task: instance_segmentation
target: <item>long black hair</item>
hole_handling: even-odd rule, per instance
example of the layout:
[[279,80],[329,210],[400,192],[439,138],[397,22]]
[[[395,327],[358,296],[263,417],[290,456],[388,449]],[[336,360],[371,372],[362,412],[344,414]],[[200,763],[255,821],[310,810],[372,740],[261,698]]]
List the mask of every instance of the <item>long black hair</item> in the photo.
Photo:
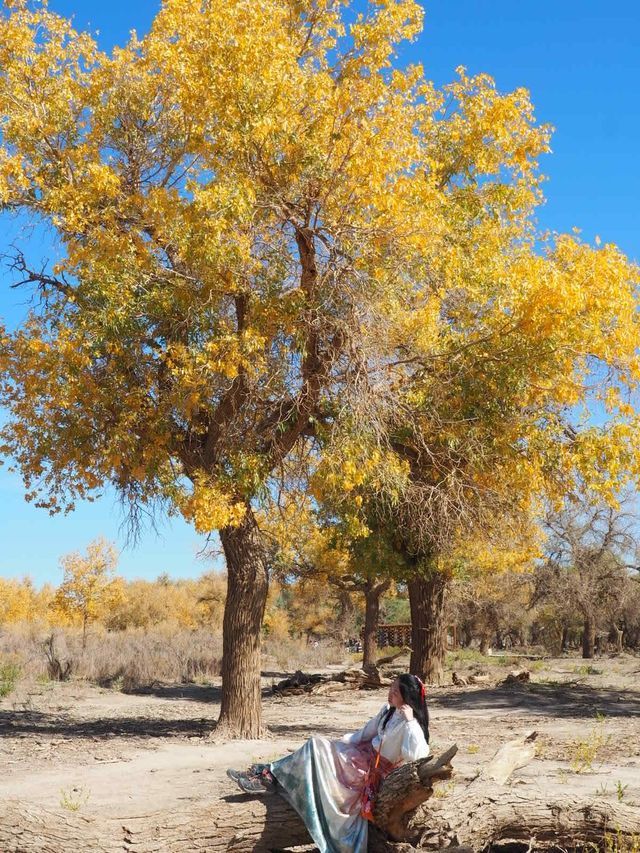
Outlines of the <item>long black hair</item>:
[[[414,717],[418,722],[422,729],[427,743],[429,743],[429,716],[426,702],[425,689],[423,682],[416,675],[404,674],[398,677],[398,684],[401,695],[405,704],[409,705],[412,709],[414,713]],[[392,706],[383,719],[383,728],[384,728],[396,709]]]
[[425,688],[423,683],[417,676],[409,674],[404,674],[399,677],[399,688],[404,701],[408,705],[413,709],[415,718],[419,723],[423,731],[427,743],[429,743],[429,716],[426,701]]

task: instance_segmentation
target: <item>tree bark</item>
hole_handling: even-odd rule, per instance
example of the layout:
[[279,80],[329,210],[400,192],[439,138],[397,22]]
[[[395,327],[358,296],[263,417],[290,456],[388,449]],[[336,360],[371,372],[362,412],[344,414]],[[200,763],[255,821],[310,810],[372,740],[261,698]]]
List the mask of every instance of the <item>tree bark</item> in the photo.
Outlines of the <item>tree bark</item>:
[[[629,849],[640,832],[640,809],[596,799],[560,797],[541,798],[524,790],[504,786],[512,771],[534,757],[531,737],[504,745],[480,775],[467,786],[441,797],[429,799],[434,783],[450,778],[455,745],[437,758],[430,757],[399,768],[384,781],[376,807],[377,826],[370,831],[369,853],[409,853],[417,849],[432,851],[461,846],[480,851],[497,842],[521,842],[538,849],[574,848],[591,845],[600,846],[608,833],[619,849]],[[184,806],[176,811],[145,814],[134,817],[105,819],[6,801],[0,805],[0,849],[5,853],[75,853],[86,850],[98,853],[186,853],[261,853],[310,843],[306,827],[290,805],[279,795],[251,798],[238,793],[200,805]],[[394,840],[406,842],[397,847]]]
[[490,784],[469,789],[461,794],[446,798],[441,804],[431,800],[417,810],[408,823],[407,834],[410,843],[424,850],[438,851],[451,845],[467,847],[475,851],[490,849],[493,844],[522,843],[536,850],[579,849],[592,846],[600,850],[607,835],[613,840],[615,849],[624,849],[624,845],[632,843],[640,831],[640,812],[635,808],[598,799],[556,796],[547,799],[503,786]]
[[368,578],[364,587],[365,605],[365,617],[363,641],[363,662],[362,667],[365,671],[376,664],[377,650],[377,631],[378,627],[381,595],[390,587],[390,581],[386,580],[381,582]]
[[582,642],[582,657],[585,659],[590,659],[594,657],[595,649],[595,625],[594,620],[590,617],[586,617],[584,620]]
[[228,527],[219,532],[226,561],[228,581],[223,623],[223,646],[221,710],[215,736],[222,734],[226,737],[259,738],[263,732],[261,714],[260,657],[261,632],[268,589],[268,575],[266,557],[258,528],[251,509],[247,506],[245,517],[239,527]]
[[448,579],[442,572],[432,571],[427,577],[417,576],[410,580],[408,584],[412,625],[412,652],[410,662],[410,672],[427,682],[435,684],[442,684],[446,646],[445,603],[448,589]]

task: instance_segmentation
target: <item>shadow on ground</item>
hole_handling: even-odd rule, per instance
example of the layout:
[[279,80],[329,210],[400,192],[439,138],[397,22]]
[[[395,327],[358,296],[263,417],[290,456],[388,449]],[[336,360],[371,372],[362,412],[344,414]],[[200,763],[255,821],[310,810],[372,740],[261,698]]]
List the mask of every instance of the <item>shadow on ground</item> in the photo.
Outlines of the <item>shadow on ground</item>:
[[157,681],[151,685],[135,688],[130,688],[125,691],[128,695],[149,696],[164,699],[171,699],[193,701],[204,703],[221,703],[221,688],[217,686],[190,684],[166,684]]
[[[173,699],[199,702],[208,704],[221,702],[222,692],[220,686],[191,684],[168,684],[157,682],[147,686],[127,689],[125,692],[130,695],[151,696],[162,699]],[[262,687],[261,692],[263,699],[273,696],[271,685]]]
[[582,684],[581,683],[533,683],[479,690],[449,688],[432,692],[430,698],[432,707],[469,712],[516,710],[543,716],[589,718],[597,713],[613,717],[634,717],[640,715],[640,692],[634,690],[596,687]]
[[295,721],[290,723],[276,723],[270,722],[268,726],[270,733],[277,736],[306,739],[315,735],[332,739],[341,737],[344,733],[344,727],[340,728],[336,726],[323,726],[313,722],[305,723],[299,721]]
[[118,736],[144,738],[163,738],[179,736],[192,736],[203,737],[209,734],[214,727],[214,720],[210,718],[188,719],[164,719],[143,717],[103,718],[96,720],[81,721],[62,715],[56,715],[30,711],[0,711],[0,737],[21,737],[28,735],[97,739]]
[[[20,738],[30,735],[45,737],[100,739],[116,736],[147,739],[181,737],[206,737],[215,731],[216,717],[184,719],[165,719],[141,716],[104,718],[80,721],[64,714],[55,714],[33,711],[0,711],[0,738]],[[330,726],[320,726],[313,723],[305,724],[298,721],[290,723],[269,724],[269,731],[274,735],[299,739],[305,739],[313,735],[318,735],[331,738],[339,737],[343,731]]]

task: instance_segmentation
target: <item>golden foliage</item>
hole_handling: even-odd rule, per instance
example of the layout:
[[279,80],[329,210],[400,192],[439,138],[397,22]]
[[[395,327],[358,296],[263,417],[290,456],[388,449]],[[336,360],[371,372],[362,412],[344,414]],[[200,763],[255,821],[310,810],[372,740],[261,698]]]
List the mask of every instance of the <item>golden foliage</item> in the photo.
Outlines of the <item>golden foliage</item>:
[[86,554],[71,553],[60,559],[64,574],[62,583],[57,589],[52,605],[53,609],[72,621],[78,621],[86,632],[87,623],[103,617],[110,610],[123,598],[122,580],[115,577],[118,555],[114,545],[100,538],[89,544]]
[[[549,149],[550,127],[537,125],[527,90],[499,93],[492,78],[458,69],[456,79],[438,91],[419,67],[393,68],[396,46],[420,32],[423,10],[412,0],[374,1],[349,25],[344,3],[327,0],[209,0],[204,4],[166,0],[147,35],[107,54],[47,7],[13,3],[0,16],[0,204],[31,213],[57,229],[63,252],[51,274],[36,274],[18,257],[16,271],[44,297],[16,333],[0,332],[1,399],[10,413],[0,450],[15,457],[31,500],[55,513],[111,482],[135,508],[156,500],[205,532],[239,524],[251,503],[268,493],[268,479],[303,436],[312,434],[321,450],[311,482],[314,499],[337,507],[350,542],[371,533],[371,504],[382,493],[389,505],[419,510],[423,530],[454,540],[475,517],[465,509],[486,501],[504,512],[529,513],[541,494],[557,500],[580,480],[612,501],[622,486],[640,472],[639,420],[633,402],[640,377],[638,346],[638,269],[612,244],[590,247],[575,235],[540,235],[534,212],[543,199],[538,161]],[[346,557],[319,527],[305,522],[313,566],[341,571]],[[607,422],[597,426],[575,413],[604,406]]]

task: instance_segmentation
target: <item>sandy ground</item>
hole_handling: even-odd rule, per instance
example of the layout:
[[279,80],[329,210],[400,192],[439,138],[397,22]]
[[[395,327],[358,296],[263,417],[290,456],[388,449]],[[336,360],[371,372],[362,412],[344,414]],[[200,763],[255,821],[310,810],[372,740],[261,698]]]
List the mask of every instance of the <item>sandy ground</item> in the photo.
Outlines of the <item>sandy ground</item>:
[[[269,695],[269,685],[284,673],[265,673],[264,716],[270,735],[262,740],[219,743],[209,737],[219,707],[220,685],[160,685],[142,694],[125,694],[77,682],[24,685],[0,702],[0,798],[77,811],[86,816],[128,817],[178,807],[185,801],[211,802],[214,797],[234,792],[224,772],[228,766],[243,767],[256,760],[269,761],[296,748],[313,733],[333,738],[361,726],[385,701],[385,691],[349,692],[331,697],[293,697],[280,700]],[[511,784],[531,786],[545,792],[579,793],[640,806],[640,657],[622,655],[586,663],[574,657],[536,663],[531,683],[513,688],[496,686],[514,664],[489,660],[490,686],[429,688],[432,746],[435,751],[457,742],[455,785],[469,780],[502,743],[534,729],[538,731],[538,755],[530,765],[517,773]],[[462,673],[478,668],[478,663],[455,666]]]

